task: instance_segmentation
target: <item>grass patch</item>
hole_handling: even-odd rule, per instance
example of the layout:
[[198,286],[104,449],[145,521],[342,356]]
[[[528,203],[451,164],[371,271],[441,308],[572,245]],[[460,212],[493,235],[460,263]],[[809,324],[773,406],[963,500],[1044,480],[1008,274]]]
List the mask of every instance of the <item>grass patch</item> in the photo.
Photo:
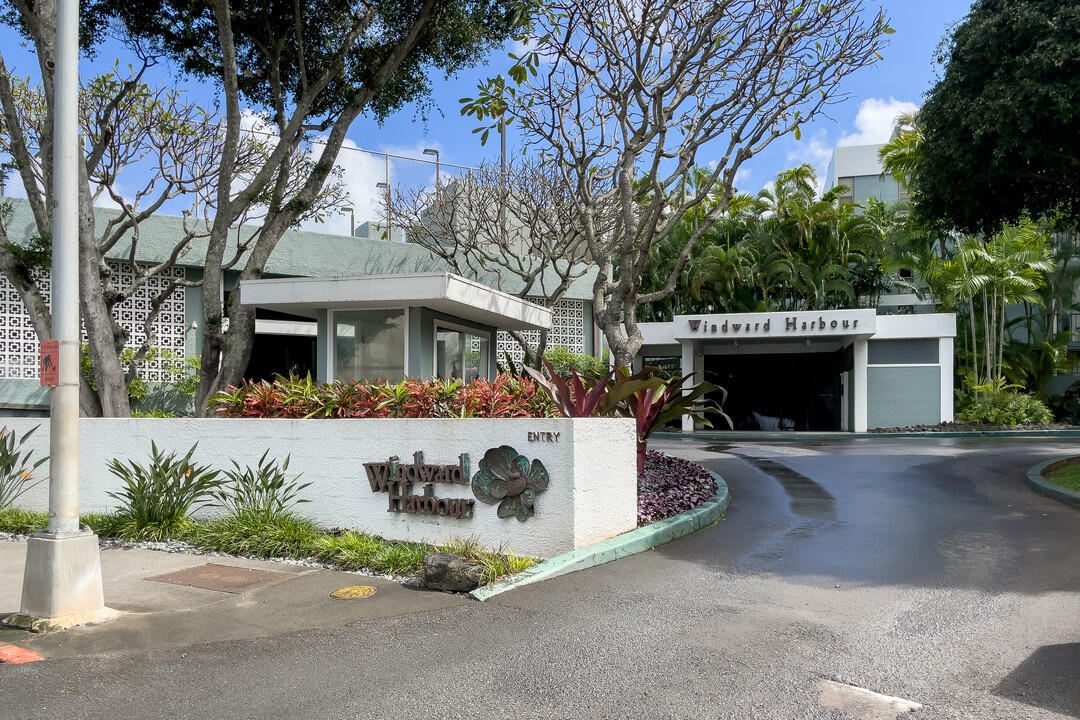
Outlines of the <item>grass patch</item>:
[[44,512],[31,511],[13,507],[0,508],[0,532],[10,533],[22,535],[29,535],[46,528],[48,523],[48,515]]
[[1055,484],[1064,488],[1080,492],[1080,463],[1057,468],[1045,477],[1047,480]]
[[202,548],[228,554],[263,558],[280,557],[306,559],[316,556],[320,533],[312,521],[289,513],[283,513],[271,516],[254,513],[245,513],[191,523],[177,538]]

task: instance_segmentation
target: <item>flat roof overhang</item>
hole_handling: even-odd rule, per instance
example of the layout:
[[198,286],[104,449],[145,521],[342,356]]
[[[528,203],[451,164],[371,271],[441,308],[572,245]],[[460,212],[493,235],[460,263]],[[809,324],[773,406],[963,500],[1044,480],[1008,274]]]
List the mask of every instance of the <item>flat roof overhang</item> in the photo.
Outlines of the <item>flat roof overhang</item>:
[[401,307],[425,307],[459,318],[505,330],[527,330],[552,329],[552,310],[450,273],[418,273],[412,274],[360,276],[332,278],[279,278],[242,281],[240,289],[242,304],[314,318],[319,310],[347,310]]

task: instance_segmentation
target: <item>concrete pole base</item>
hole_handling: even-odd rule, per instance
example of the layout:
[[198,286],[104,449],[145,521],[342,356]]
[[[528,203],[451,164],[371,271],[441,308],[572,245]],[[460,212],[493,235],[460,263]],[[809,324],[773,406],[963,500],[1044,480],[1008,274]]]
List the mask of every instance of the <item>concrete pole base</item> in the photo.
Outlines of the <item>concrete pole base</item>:
[[104,605],[98,538],[94,533],[87,531],[66,533],[38,533],[28,538],[20,613],[5,618],[5,624],[38,632],[61,629],[102,621],[120,614]]

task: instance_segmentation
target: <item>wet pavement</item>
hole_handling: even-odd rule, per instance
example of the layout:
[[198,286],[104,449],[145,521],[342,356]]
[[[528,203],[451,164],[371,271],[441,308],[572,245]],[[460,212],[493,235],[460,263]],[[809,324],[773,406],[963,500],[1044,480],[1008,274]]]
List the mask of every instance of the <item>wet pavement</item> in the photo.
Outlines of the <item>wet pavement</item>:
[[1080,716],[1080,515],[1080,511],[1031,492],[1022,482],[1028,468],[1046,459],[1080,454],[1076,439],[854,437],[837,441],[798,436],[787,442],[659,438],[650,446],[703,463],[726,478],[733,504],[720,523],[654,551],[509,592],[482,603],[457,603],[410,614],[365,619],[348,625],[247,640],[194,644],[182,653],[172,650],[132,651],[0,667],[0,718],[191,716],[232,718],[351,717],[494,718],[683,718],[875,720],[898,717],[978,720],[1045,720]]

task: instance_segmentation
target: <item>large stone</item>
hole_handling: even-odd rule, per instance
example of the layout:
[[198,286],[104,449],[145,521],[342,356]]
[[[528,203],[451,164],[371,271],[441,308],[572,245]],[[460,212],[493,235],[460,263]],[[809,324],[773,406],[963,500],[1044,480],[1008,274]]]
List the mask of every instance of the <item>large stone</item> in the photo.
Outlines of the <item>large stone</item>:
[[466,560],[458,555],[450,553],[435,553],[425,556],[423,561],[424,571],[424,586],[430,589],[448,592],[469,592],[477,588],[482,577],[483,569],[481,565]]

